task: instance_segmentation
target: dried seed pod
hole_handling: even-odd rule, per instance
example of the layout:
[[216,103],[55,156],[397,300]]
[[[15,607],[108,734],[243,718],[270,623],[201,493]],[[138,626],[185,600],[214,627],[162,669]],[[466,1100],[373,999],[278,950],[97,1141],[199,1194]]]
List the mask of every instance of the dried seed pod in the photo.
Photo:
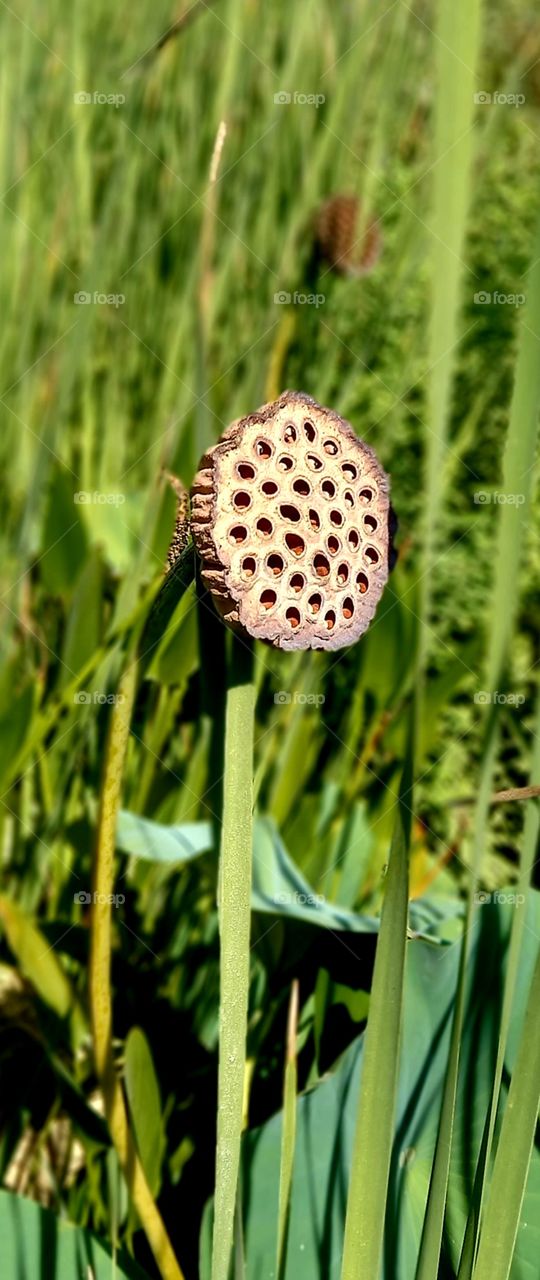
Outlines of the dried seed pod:
[[361,226],[361,201],[355,196],[337,195],[330,198],[322,204],[316,216],[315,231],[318,248],[321,255],[336,272],[352,275],[362,275],[368,273],[374,266],[380,254],[381,240],[379,225],[374,219],[369,222],[360,238]]
[[192,532],[202,563],[202,578],[227,624],[283,649],[337,649],[355,642],[370,624],[388,576],[392,537],[388,479],[371,448],[358,439],[349,423],[302,393],[287,391],[274,401],[233,424],[202,460],[192,488]]

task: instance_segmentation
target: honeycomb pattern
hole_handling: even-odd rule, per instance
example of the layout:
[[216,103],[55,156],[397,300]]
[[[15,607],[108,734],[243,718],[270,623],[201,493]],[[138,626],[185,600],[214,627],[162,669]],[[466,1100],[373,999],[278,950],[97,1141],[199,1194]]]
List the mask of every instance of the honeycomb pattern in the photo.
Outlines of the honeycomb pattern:
[[202,577],[227,623],[277,647],[288,649],[336,649],[356,641],[371,622],[387,578],[391,547],[389,482],[373,451],[357,438],[350,424],[301,393],[285,392],[279,399],[229,427],[218,444],[204,456],[192,489],[192,531],[202,563]]

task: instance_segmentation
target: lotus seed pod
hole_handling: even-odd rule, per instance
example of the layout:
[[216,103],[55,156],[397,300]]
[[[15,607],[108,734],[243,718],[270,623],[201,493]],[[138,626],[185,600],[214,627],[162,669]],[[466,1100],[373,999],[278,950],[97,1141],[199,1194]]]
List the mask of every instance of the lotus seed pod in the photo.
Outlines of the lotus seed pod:
[[339,195],[330,198],[322,204],[317,214],[315,228],[317,243],[321,255],[335,271],[345,274],[354,275],[367,274],[374,266],[380,254],[381,238],[378,222],[371,220],[361,233],[361,202],[354,196]]
[[192,488],[192,533],[202,564],[202,578],[226,624],[282,649],[337,649],[355,642],[369,626],[387,580],[392,549],[393,516],[389,501],[389,481],[373,450],[358,438],[349,423],[301,392],[286,391],[278,399],[233,424],[203,458]]

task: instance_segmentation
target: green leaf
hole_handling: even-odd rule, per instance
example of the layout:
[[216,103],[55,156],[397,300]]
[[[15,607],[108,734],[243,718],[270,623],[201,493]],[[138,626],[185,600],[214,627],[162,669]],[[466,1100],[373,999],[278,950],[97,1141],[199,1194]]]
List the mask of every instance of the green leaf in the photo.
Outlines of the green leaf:
[[42,538],[43,553],[39,562],[40,575],[47,589],[55,596],[70,593],[86,554],[87,540],[81,517],[81,506],[74,501],[74,477],[60,466],[54,466],[51,472],[51,482],[48,494]]
[[503,1118],[484,1218],[481,1227],[479,1250],[473,1280],[508,1280],[518,1232],[523,1201],[533,1147],[540,1103],[540,949],[537,948],[537,958],[528,1001],[517,1060],[515,1064]]
[[409,747],[397,808],[395,831],[390,854],[376,955],[364,1049],[360,1096],[345,1224],[342,1280],[356,1280],[359,1275],[378,1276],[382,1250],[397,1090],[401,1033],[404,973],[408,922],[408,858],[410,834],[410,809],[412,747]]
[[[436,949],[420,940],[408,943],[405,978],[403,1028],[396,1117],[386,1221],[382,1280],[414,1280],[440,1112],[459,968],[459,946],[449,945]],[[298,1099],[296,1152],[292,1188],[286,1280],[328,1280],[342,1253],[345,1200],[350,1167],[365,1035],[356,1039],[329,1074]],[[454,1146],[449,1180],[445,1245],[456,1270],[485,1117],[491,1097],[494,1035],[496,1038],[505,974],[506,949],[514,906],[503,902],[483,905],[475,921],[468,970],[460,1071],[454,1126]],[[277,1203],[283,1118],[280,1112],[244,1139],[244,1213],[248,1280],[256,1280],[275,1271],[275,1221],[267,1206]],[[540,1152],[534,1152],[521,1218],[528,1228],[519,1230],[512,1280],[523,1280],[536,1274],[540,1237],[537,1205],[540,1194]],[[535,963],[540,927],[540,894],[533,893],[527,908],[527,922],[519,972],[519,986],[528,986]],[[506,1070],[512,1067],[514,1046],[523,1022],[523,1009],[514,1006]]]
[[[379,931],[378,918],[351,912],[317,894],[290,857],[271,818],[261,817],[254,822],[252,909],[258,911],[332,930],[362,933]],[[163,825],[123,809],[119,815],[117,830],[117,848],[127,854],[144,860],[173,865],[185,864],[213,849],[213,834],[211,822],[201,821],[176,825]],[[427,936],[444,912],[435,902],[419,900],[411,904],[409,915],[412,928],[421,936]]]
[[0,920],[4,927],[9,945],[17,959],[22,973],[30,981],[41,998],[58,1016],[64,1018],[71,1014],[74,1041],[78,1043],[85,1034],[86,1028],[82,1012],[77,1002],[75,994],[55,952],[43,934],[25,914],[20,907],[2,895],[0,899]]
[[104,574],[101,558],[98,553],[92,553],[85,563],[77,579],[70,610],[68,615],[62,656],[64,664],[61,669],[61,686],[66,685],[74,673],[79,672],[89,660],[101,643],[102,619],[102,605]]
[[143,1031],[137,1026],[130,1030],[125,1043],[125,1070],[124,1075],[127,1098],[138,1150],[152,1195],[157,1198],[161,1183],[161,1168],[165,1143],[159,1087],[155,1071],[150,1047]]
[[114,1258],[110,1246],[91,1233],[70,1223],[32,1201],[0,1189],[0,1237],[2,1241],[2,1273],[6,1280],[34,1280],[46,1276],[48,1280],[88,1280],[90,1274],[94,1280],[137,1280],[148,1280],[146,1273],[123,1252]]

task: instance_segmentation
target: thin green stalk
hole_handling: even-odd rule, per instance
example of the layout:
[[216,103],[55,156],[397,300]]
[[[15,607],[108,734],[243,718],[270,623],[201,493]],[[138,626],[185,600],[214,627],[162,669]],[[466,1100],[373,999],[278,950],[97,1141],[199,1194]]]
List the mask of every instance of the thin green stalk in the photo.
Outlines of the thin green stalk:
[[110,980],[111,958],[111,907],[113,891],[117,817],[120,805],[123,774],[138,675],[138,664],[131,654],[119,684],[117,698],[112,713],[104,766],[93,880],[93,895],[89,973],[89,994],[96,1072],[103,1091],[106,1119],[131,1198],[148,1240],[163,1280],[183,1280],[183,1274],[175,1257],[166,1229],[147,1182],[130,1128],[123,1091],[115,1068],[112,1045],[112,1005]]
[[538,1015],[540,1004],[540,954],[539,950],[530,989],[528,1002],[516,1061],[510,1086],[481,1233],[474,1280],[508,1280],[510,1273],[536,1128],[540,1101],[540,1019]]
[[[476,1173],[471,1207],[469,1213],[458,1273],[457,1280],[471,1280],[477,1241],[487,1160],[493,1141],[511,1015],[514,1002],[525,923],[526,904],[536,853],[540,823],[540,812],[538,804],[527,802],[519,876],[516,886],[516,899],[517,905],[513,914],[497,1054],[491,1104]],[[531,785],[540,782],[540,690],[537,696],[533,756],[531,771]]]
[[219,916],[221,947],[221,969],[216,1179],[212,1266],[212,1280],[228,1280],[238,1180],[243,1113],[249,974],[251,908],[253,753],[255,693],[252,675],[252,652],[245,642],[233,636],[227,691],[225,725],[225,767],[223,783],[223,810],[219,886]]
[[[473,139],[475,72],[479,53],[481,0],[457,0],[452,4],[438,5],[435,47],[437,90],[435,106],[435,163],[433,169],[434,196],[431,229],[432,304],[430,321],[429,378],[429,431],[426,442],[425,506],[426,516],[423,571],[420,586],[422,624],[419,639],[419,669],[423,673],[427,657],[433,585],[433,568],[436,555],[453,374],[459,333],[460,294],[464,270],[463,253],[467,212],[471,188],[470,180]],[[472,293],[474,276],[471,271],[468,276]]]
[[361,1074],[359,1107],[355,1138],[345,1226],[342,1280],[374,1280],[378,1277],[382,1252],[398,1077],[402,1014],[403,986],[408,917],[408,854],[410,834],[412,743],[408,750],[403,776],[390,857],[376,955]]
[[465,1002],[465,984],[475,912],[475,893],[485,840],[498,740],[498,726],[492,717],[487,732],[475,819],[473,867],[461,945],[460,964],[448,1061],[446,1068],[438,1130],[416,1272],[416,1280],[438,1280],[451,1153]]
[[297,1075],[297,1063],[296,1046],[299,998],[299,985],[296,979],[292,984],[290,997],[287,1036],[287,1045],[283,1099],[283,1119],[280,1172],[278,1225],[277,1264],[276,1270],[277,1280],[283,1280],[285,1274],[290,1210],[290,1202],[296,1135]]

